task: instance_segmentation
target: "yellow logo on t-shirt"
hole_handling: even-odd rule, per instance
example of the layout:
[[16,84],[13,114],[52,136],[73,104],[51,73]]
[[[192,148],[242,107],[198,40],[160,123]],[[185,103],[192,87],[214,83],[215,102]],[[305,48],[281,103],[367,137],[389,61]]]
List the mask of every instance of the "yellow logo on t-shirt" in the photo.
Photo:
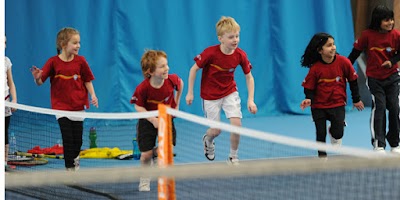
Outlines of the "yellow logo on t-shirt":
[[335,77],[337,78],[329,79],[320,79],[319,78],[318,83],[323,82],[329,83],[332,82],[338,82],[342,79],[341,78],[340,76]]
[[215,68],[220,71],[230,71],[230,69],[226,69],[214,64],[211,64],[209,65]]
[[67,79],[72,79],[77,80],[78,78],[82,78],[80,77],[82,76],[75,74],[71,76],[68,76],[60,74],[59,74],[55,76],[55,78],[59,78],[69,80]]
[[376,47],[371,47],[370,49],[371,51],[375,50],[380,51],[387,51],[388,52],[395,51],[395,49],[391,47],[382,48]]

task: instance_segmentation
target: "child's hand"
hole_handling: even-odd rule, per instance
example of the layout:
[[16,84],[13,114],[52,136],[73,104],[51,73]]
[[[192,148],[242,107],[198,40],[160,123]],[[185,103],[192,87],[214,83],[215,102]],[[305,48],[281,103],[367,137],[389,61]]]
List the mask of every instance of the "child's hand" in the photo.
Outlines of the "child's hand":
[[392,65],[391,61],[385,61],[381,66],[381,67],[390,68],[392,67]]
[[32,66],[30,69],[31,72],[35,80],[39,79],[40,77],[41,79],[42,74],[42,70],[36,67],[37,66]]
[[[11,108],[11,111],[14,112],[18,109],[16,108]],[[16,103],[18,102],[14,99],[10,102],[15,103]]]
[[256,114],[258,110],[256,104],[255,105],[254,101],[248,101],[248,106],[247,104],[248,110],[251,112],[249,113]]
[[362,101],[360,101],[356,103],[353,103],[353,108],[355,107],[358,109],[356,110],[362,111],[364,109],[364,105]]
[[306,107],[311,106],[311,100],[310,99],[306,99],[302,101],[300,107],[303,111]]
[[91,104],[95,106],[97,109],[98,107],[98,100],[96,96],[92,96],[91,99]]
[[187,105],[191,105],[193,101],[194,97],[194,95],[193,94],[189,94],[189,92],[186,96],[186,101]]

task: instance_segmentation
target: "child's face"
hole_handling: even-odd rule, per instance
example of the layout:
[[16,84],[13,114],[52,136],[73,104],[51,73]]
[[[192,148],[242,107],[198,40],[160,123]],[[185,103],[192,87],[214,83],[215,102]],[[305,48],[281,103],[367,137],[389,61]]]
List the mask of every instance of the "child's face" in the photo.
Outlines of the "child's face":
[[239,35],[239,31],[235,31],[231,32],[227,32],[222,35],[223,36],[218,36],[218,39],[223,47],[224,48],[231,50],[233,50],[237,48],[240,40]]
[[169,68],[167,59],[163,57],[159,57],[156,63],[156,67],[154,72],[149,74],[152,75],[150,76],[156,78],[161,79],[166,79],[168,78],[168,74]]
[[335,56],[336,52],[336,46],[333,39],[332,38],[328,38],[327,42],[323,45],[321,50],[319,52],[324,59],[324,57],[326,58],[330,58],[334,56]]
[[381,21],[381,26],[380,26],[383,31],[391,31],[393,29],[394,25],[394,19],[387,18],[389,19],[385,19]]
[[67,44],[63,49],[66,53],[71,54],[78,55],[78,54],[80,47],[80,36],[79,34],[75,34],[73,35],[72,35],[70,40],[69,40]]

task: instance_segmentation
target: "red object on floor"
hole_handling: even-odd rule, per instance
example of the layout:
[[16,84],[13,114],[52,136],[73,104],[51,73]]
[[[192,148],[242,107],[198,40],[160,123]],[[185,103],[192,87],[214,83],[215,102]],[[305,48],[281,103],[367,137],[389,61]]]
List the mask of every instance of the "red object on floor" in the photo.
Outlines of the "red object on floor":
[[33,148],[27,151],[28,153],[37,154],[43,154],[54,155],[63,154],[63,147],[57,144],[52,147],[44,148],[39,147],[41,146],[36,146]]

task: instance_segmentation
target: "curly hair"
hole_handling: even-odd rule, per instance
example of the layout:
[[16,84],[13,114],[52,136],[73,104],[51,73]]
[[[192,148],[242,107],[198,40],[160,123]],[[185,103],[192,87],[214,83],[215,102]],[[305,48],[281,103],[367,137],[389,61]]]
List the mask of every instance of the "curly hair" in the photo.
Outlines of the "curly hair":
[[146,50],[141,59],[141,66],[143,75],[145,78],[149,78],[152,76],[149,74],[155,72],[157,60],[161,57],[167,58],[167,54],[163,51],[155,50]]

